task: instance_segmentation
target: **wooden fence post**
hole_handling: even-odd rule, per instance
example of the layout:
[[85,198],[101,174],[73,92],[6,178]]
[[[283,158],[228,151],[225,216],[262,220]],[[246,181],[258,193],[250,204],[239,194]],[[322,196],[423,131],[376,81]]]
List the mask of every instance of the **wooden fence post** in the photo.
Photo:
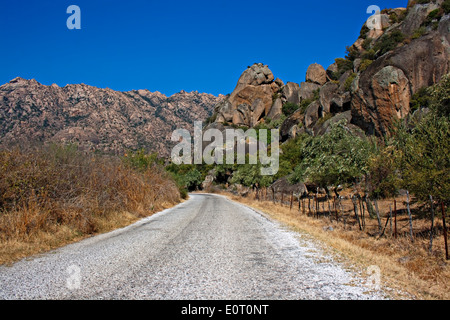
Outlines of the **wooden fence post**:
[[364,204],[361,198],[357,199],[359,200],[359,204],[361,212],[361,216],[362,224],[363,229],[365,229],[365,217],[364,208]]
[[327,196],[328,211],[328,215],[329,217],[331,223],[332,221],[331,210],[330,201],[328,195]]
[[378,239],[379,239],[384,235],[386,228],[391,216],[388,216],[386,222],[386,223]]
[[333,196],[333,200],[334,208],[335,211],[336,221],[338,221],[338,213],[336,203],[336,196]]
[[392,233],[393,235],[392,230],[392,210],[391,205],[389,205],[389,209],[390,211],[389,215],[390,223],[390,234],[392,238]]
[[382,228],[380,215],[378,207],[377,201],[378,200],[374,199],[375,208],[378,224],[379,228],[379,232],[381,232]]
[[313,216],[315,219],[317,212],[317,199],[315,194],[313,197]]
[[444,240],[445,248],[446,260],[449,260],[448,248],[447,237],[447,233],[445,217],[446,214],[444,204],[442,200],[441,199],[442,217],[443,222]]
[[293,204],[293,192],[292,190],[290,201],[290,210],[292,210]]
[[430,239],[429,252],[432,253],[433,236],[434,226],[434,214],[433,199],[431,195],[428,197],[430,197],[431,215],[431,220],[430,235]]
[[394,237],[396,240],[397,236],[397,212],[396,201],[394,198]]
[[311,202],[310,204],[311,200],[309,194],[308,196],[308,216],[312,215],[311,214]]
[[346,220],[344,212],[342,208],[341,200],[340,198],[338,202],[339,206],[339,210],[341,213],[343,218],[344,224],[344,231],[346,227]]
[[352,199],[355,215],[355,217],[358,223],[360,231],[362,231],[362,226],[358,215],[357,200],[355,196],[353,196]]
[[318,200],[319,188],[320,187],[317,187],[316,192],[316,199],[315,197],[316,205],[316,218],[320,217],[319,216],[319,211],[320,209]]
[[409,218],[410,232],[411,241],[414,242],[413,233],[412,217],[410,209],[409,198],[409,193],[407,190],[407,210]]

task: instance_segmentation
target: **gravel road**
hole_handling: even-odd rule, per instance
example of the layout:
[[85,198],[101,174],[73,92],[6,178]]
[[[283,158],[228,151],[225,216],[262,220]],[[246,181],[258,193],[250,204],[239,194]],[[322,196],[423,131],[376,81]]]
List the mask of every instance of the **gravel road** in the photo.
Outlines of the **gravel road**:
[[42,255],[20,261],[11,266],[0,266],[0,299],[140,299],[239,300],[356,299],[384,299],[388,296],[368,285],[368,275],[359,275],[346,268],[322,250],[319,243],[307,236],[289,231],[260,213],[218,195],[204,194],[192,194],[186,202],[142,220],[128,227],[81,241]]

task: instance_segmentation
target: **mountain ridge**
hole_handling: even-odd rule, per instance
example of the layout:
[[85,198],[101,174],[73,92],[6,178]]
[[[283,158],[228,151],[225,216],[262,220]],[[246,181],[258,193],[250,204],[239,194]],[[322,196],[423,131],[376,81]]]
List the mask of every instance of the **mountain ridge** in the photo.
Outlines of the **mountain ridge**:
[[48,86],[40,84],[36,79],[26,79],[17,77],[0,87],[0,144],[12,145],[30,142],[40,142],[77,143],[81,148],[116,154],[124,152],[129,149],[144,149],[149,152],[155,152],[162,156],[168,156],[171,133],[176,128],[190,129],[195,121],[208,118],[212,113],[214,105],[222,99],[222,95],[216,96],[196,91],[188,92],[183,90],[170,96],[166,96],[160,92],[151,92],[147,89],[132,90],[124,92],[82,84],[68,84],[63,87],[53,84]]

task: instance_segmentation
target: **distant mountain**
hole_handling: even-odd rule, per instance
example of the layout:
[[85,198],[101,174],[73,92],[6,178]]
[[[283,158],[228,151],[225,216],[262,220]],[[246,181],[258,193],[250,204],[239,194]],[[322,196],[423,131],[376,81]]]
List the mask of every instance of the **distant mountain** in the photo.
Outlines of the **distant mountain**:
[[170,148],[173,144],[170,140],[172,131],[178,128],[192,129],[194,121],[207,119],[212,114],[214,106],[224,98],[205,93],[181,91],[169,97],[163,94],[146,90],[136,90],[125,92],[97,88],[83,84],[69,85],[61,88],[55,84],[49,86],[43,85],[34,80],[16,78],[0,87],[0,145],[11,145],[32,142],[73,142],[78,144],[81,148],[116,154],[126,150],[143,148],[150,152],[156,152],[162,156],[170,156]]

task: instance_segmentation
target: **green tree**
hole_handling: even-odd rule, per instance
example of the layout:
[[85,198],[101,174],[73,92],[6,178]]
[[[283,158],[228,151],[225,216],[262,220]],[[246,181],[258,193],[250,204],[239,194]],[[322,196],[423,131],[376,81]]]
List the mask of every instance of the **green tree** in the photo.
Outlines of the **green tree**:
[[295,183],[302,181],[314,183],[328,191],[328,187],[336,187],[341,184],[355,182],[369,172],[368,162],[369,158],[375,149],[375,144],[371,141],[358,135],[351,133],[346,126],[346,120],[342,120],[332,125],[330,131],[322,136],[306,138],[303,142],[301,148],[300,163],[295,169],[290,182]]
[[431,87],[427,90],[431,98],[430,107],[437,116],[441,116],[450,117],[450,74],[446,74],[448,75],[443,76],[440,82],[435,85]]
[[254,165],[246,163],[248,164],[238,165],[237,168],[234,172],[230,182],[234,184],[241,184],[247,187],[256,187],[261,188],[270,186],[274,180],[274,176],[265,176],[261,175],[261,164]]
[[396,139],[398,148],[402,153],[401,161],[400,165],[402,178],[402,186],[416,196],[420,200],[426,201],[431,194],[435,198],[443,200],[448,204],[450,195],[450,122],[448,117],[444,116],[440,116],[433,112],[422,119],[410,130],[403,128],[397,135]]

